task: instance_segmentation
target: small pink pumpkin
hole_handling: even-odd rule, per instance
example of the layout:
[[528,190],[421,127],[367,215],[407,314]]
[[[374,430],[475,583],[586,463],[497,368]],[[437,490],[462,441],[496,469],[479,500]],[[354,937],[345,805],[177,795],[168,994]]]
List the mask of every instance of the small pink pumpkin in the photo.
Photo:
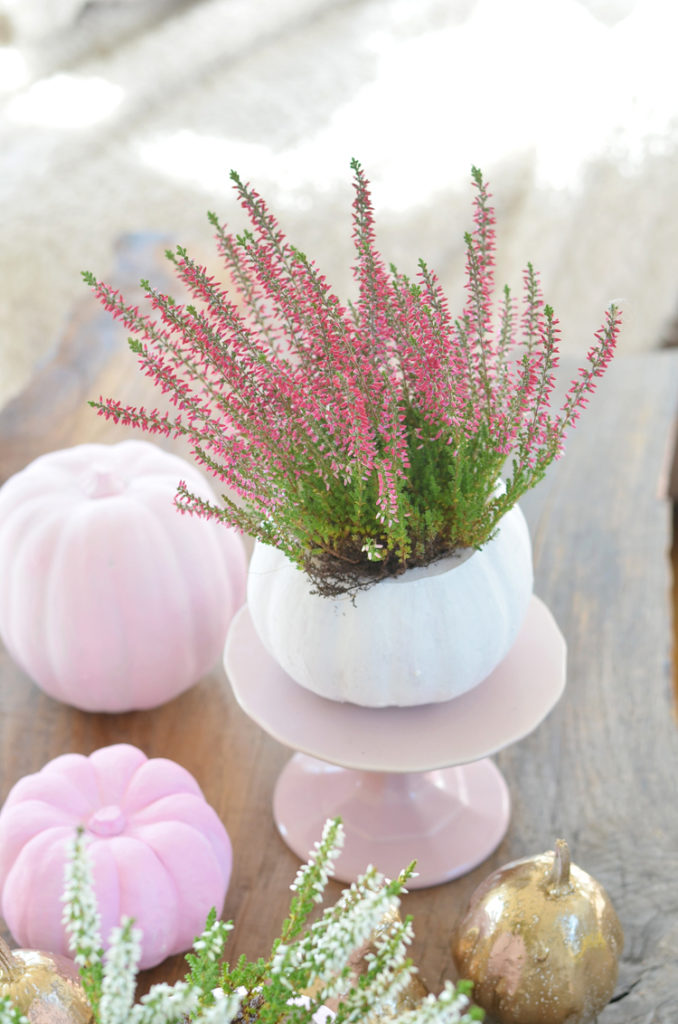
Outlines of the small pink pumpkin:
[[219,659],[232,616],[245,599],[246,557],[241,537],[219,522],[179,514],[172,501],[180,480],[209,501],[217,500],[198,468],[148,442],[129,440],[115,445],[87,444],[43,455],[8,480],[0,490],[0,635],[13,658],[48,695],[86,711],[117,712],[148,708],[164,703],[197,682]]
[[171,955],[187,950],[201,931],[211,906],[222,911],[232,866],[231,844],[226,830],[190,772],[167,758],[148,759],[141,750],[125,743],[99,749],[88,757],[71,753],[52,759],[37,773],[23,777],[13,787],[0,813],[0,887],[2,914],[14,938],[21,946],[43,948],[68,956],[68,940],[61,920],[65,862],[77,826],[83,826],[89,836],[94,879],[104,942],[123,916],[132,916],[143,933],[141,969],[150,968]]

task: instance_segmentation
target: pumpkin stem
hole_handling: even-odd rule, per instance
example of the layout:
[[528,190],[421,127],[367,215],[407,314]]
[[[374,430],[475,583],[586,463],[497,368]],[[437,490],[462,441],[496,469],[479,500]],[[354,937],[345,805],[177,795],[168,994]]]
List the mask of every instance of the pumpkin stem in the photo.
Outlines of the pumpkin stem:
[[98,463],[93,466],[91,471],[84,482],[84,489],[88,496],[94,499],[118,495],[124,490],[124,485],[122,481],[116,473],[105,465]]
[[5,940],[0,936],[0,977],[3,977],[3,980],[9,980],[15,975],[20,965],[16,958],[13,955]]
[[553,864],[546,879],[546,887],[548,894],[556,896],[563,895],[571,891],[572,887],[570,877],[571,858],[567,842],[562,839],[556,839]]

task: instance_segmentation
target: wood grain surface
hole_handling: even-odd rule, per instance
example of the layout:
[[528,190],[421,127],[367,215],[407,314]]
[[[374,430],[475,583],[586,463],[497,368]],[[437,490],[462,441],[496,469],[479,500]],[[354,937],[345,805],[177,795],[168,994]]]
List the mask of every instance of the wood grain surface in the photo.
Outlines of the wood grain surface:
[[[574,861],[606,886],[627,934],[617,993],[599,1018],[601,1024],[674,1024],[678,1019],[678,738],[673,702],[669,548],[672,510],[666,493],[672,457],[678,376],[678,352],[658,352],[618,358],[570,441],[567,454],[523,503],[534,541],[537,594],[550,606],[568,642],[568,682],[562,702],[533,734],[496,757],[510,787],[514,807],[509,832],[494,856],[461,880],[406,896],[405,911],[413,913],[416,936],[412,954],[432,990],[455,973],[448,948],[452,930],[473,888],[493,869],[510,860],[551,849],[557,836],[568,839]],[[270,811],[275,777],[291,753],[269,738],[238,709],[221,666],[187,693],[157,710],[120,715],[86,714],[45,697],[0,648],[0,801],[22,775],[39,770],[47,760],[69,750],[88,754],[102,745],[124,741],[138,745],[150,756],[171,756],[193,773],[230,832],[236,860],[223,916],[235,921],[228,954],[265,955],[283,917],[298,861],[277,835]],[[0,413],[0,481],[42,452],[83,441],[123,439],[124,431],[107,427],[85,403],[101,393],[141,400],[148,383],[138,374],[121,332],[86,294],[68,329],[29,387]],[[161,240],[135,236],[121,241],[116,283],[129,291],[144,274],[162,286]],[[143,975],[140,988],[183,974],[181,956]]]

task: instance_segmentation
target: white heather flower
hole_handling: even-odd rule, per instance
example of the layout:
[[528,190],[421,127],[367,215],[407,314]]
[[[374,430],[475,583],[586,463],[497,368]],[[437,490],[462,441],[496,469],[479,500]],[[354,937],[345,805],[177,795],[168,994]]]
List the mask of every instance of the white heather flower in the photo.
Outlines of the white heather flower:
[[105,959],[100,1002],[100,1015],[102,1024],[128,1024],[134,1000],[138,965],[141,954],[141,931],[133,926],[132,919],[126,918],[121,926],[113,929],[109,939],[109,948]]
[[321,981],[326,982],[339,993],[346,985],[341,976],[351,954],[368,940],[386,914],[397,909],[400,901],[384,887],[384,878],[371,867],[367,873],[342,894],[335,907],[328,909],[320,920],[311,927],[309,947],[304,950],[303,966],[310,965]]
[[229,932],[234,928],[232,922],[223,922],[217,919],[209,928],[205,929],[195,942],[193,947],[196,952],[204,952],[210,961],[214,962],[220,959],[223,953]]
[[9,997],[0,997],[0,1024],[29,1024],[27,1017],[15,1006],[12,1003]]
[[432,994],[428,995],[416,1008],[401,1015],[398,1019],[398,1024],[471,1024],[473,1018],[465,1012],[470,1004],[467,996],[457,992],[456,987],[450,982],[446,980],[444,989],[437,997]]
[[378,935],[374,945],[376,952],[369,952],[364,956],[370,970],[375,964],[379,969],[375,976],[362,987],[349,994],[346,1001],[354,1007],[346,1021],[359,1020],[365,1016],[379,1013],[383,1005],[392,1005],[397,996],[406,988],[413,974],[417,973],[416,967],[406,963],[406,951],[414,936],[411,921],[396,923],[383,934]]
[[308,877],[317,874],[318,878],[313,881],[314,899],[317,903],[321,901],[329,878],[333,871],[335,862],[343,847],[345,835],[342,824],[336,820],[328,819],[325,823],[320,841],[316,841],[313,848],[309,854],[308,861],[300,867],[294,880],[290,886],[291,891],[300,891]]
[[[178,982],[171,986],[163,983],[154,985],[138,1004],[133,1007],[129,1015],[129,1024],[165,1024],[169,1021],[175,1021],[187,1017],[196,1010],[199,1004],[199,993],[185,982]],[[102,1024],[111,1024],[107,1019],[102,1018]]]
[[69,939],[69,945],[76,963],[80,965],[97,962],[100,958],[101,941],[99,912],[94,892],[92,870],[84,832],[78,830],[71,846],[70,854],[66,861],[62,900],[64,907],[62,917]]
[[[299,998],[299,974],[307,976],[316,1004],[332,995],[343,997],[342,1018],[346,1024],[359,1024],[392,1003],[414,972],[405,955],[413,936],[410,921],[401,922],[393,913],[399,905],[400,881],[396,886],[371,866],[296,942],[293,937],[278,944],[267,977],[269,995],[274,1002],[273,1014],[280,1009],[291,1022],[308,1024],[311,1002]],[[237,1017],[245,989],[226,995],[220,988],[214,989],[215,1003],[201,1008],[201,986],[185,981],[154,986],[138,1005],[133,1004],[141,944],[140,933],[129,919],[111,933],[110,946],[100,975],[99,921],[92,885],[92,876],[85,841],[80,834],[75,842],[67,876],[64,918],[83,964],[96,967],[92,983],[100,994],[98,1005],[99,1024],[171,1024],[191,1020],[196,1024],[231,1024]],[[326,822],[321,841],[316,843],[308,864],[301,869],[293,887],[301,890],[292,900],[292,914],[299,912],[302,923],[313,898],[322,892],[344,837],[339,820]],[[476,1017],[467,995],[448,983],[439,997],[428,996],[416,1009],[398,1016],[398,1024],[470,1024]],[[203,963],[219,961],[232,924],[211,920],[194,946]],[[360,985],[355,986],[348,959],[369,940],[373,950],[364,955],[368,967]],[[0,1024],[28,1024],[27,1019],[7,1002],[0,1000]]]
[[286,977],[287,974],[301,966],[303,962],[302,950],[298,943],[288,945],[280,942],[271,961],[270,972],[272,976],[278,976],[284,986],[291,988],[291,984]]
[[237,1015],[240,1008],[243,992],[234,992],[227,995],[220,991],[215,992],[216,998],[214,1004],[203,1009],[198,1020],[204,1024],[230,1024]]

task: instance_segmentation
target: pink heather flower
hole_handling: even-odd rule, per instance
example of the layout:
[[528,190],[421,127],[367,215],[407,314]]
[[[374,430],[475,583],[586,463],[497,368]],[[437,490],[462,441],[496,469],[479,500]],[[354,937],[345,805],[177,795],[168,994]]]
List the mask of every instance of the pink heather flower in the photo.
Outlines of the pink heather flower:
[[[437,276],[420,260],[414,280],[387,264],[378,250],[369,184],[358,161],[354,161],[353,223],[355,299],[342,303],[318,267],[289,242],[261,196],[233,172],[234,189],[251,225],[237,236],[209,214],[230,284],[224,285],[180,247],[168,256],[189,299],[181,304],[144,283],[150,314],[126,302],[117,290],[85,274],[99,301],[133,336],[130,344],[142,369],[165,396],[167,409],[150,411],[108,398],[93,403],[102,417],[155,434],[184,439],[197,463],[224,486],[223,504],[215,507],[180,487],[176,500],[182,511],[221,519],[279,547],[307,569],[311,552],[321,552],[349,564],[356,550],[398,572],[438,546],[441,554],[458,544],[481,544],[495,530],[497,517],[540,479],[549,463],[562,454],[564,442],[613,356],[621,321],[619,310],[612,305],[559,409],[552,408],[560,341],[560,324],[543,299],[538,272],[529,263],[524,273],[522,307],[506,287],[498,304],[494,300],[495,219],[489,190],[478,169],[473,168],[473,230],[466,235],[465,302],[455,318]],[[491,497],[506,459],[512,467],[501,504]]]

